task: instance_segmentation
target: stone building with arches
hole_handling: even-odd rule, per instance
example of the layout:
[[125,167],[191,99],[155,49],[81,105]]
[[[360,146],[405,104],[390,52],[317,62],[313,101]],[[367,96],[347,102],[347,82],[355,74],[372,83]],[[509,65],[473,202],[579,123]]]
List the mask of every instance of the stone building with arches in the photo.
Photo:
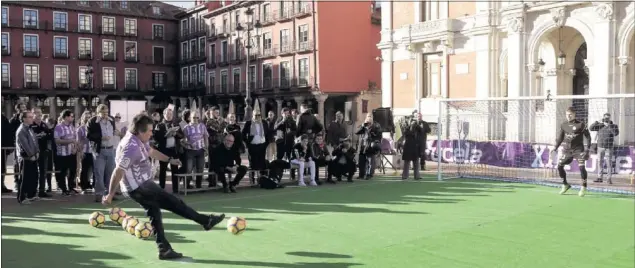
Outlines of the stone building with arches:
[[[427,120],[437,122],[439,99],[507,97],[511,99],[530,96],[585,95],[588,100],[561,101],[543,104],[542,113],[520,114],[510,106],[506,123],[505,140],[552,143],[555,136],[556,119],[552,110],[559,112],[572,104],[587,121],[599,120],[604,112],[610,112],[623,129],[633,125],[635,106],[633,99],[607,99],[602,97],[613,94],[635,94],[635,1],[617,2],[537,1],[524,3],[520,1],[476,2],[382,2],[382,38],[378,46],[382,53],[382,107],[392,107],[395,117],[408,114],[415,109],[421,111]],[[626,143],[635,141],[635,134],[624,131],[619,142]],[[551,131],[554,135],[537,135],[535,131]]]

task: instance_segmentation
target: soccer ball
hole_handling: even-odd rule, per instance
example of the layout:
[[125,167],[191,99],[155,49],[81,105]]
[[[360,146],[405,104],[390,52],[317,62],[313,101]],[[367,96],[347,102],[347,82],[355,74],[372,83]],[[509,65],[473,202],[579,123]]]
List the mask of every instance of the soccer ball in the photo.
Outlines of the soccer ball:
[[129,234],[134,235],[135,233],[135,227],[139,224],[139,220],[133,217],[130,217],[126,223],[126,227],[125,229]]
[[104,214],[100,212],[93,212],[89,217],[89,224],[94,227],[99,228],[103,227],[105,223],[106,219]]
[[110,210],[109,215],[110,219],[114,222],[120,225],[121,225],[124,219],[127,215],[124,211],[119,208],[115,207]]
[[247,226],[246,221],[244,218],[240,217],[231,217],[227,222],[227,230],[233,234],[238,235],[242,234],[245,230]]
[[143,222],[138,224],[137,224],[135,228],[134,229],[134,234],[137,238],[142,239],[146,239],[150,237],[153,233],[153,229],[152,225],[148,222]]

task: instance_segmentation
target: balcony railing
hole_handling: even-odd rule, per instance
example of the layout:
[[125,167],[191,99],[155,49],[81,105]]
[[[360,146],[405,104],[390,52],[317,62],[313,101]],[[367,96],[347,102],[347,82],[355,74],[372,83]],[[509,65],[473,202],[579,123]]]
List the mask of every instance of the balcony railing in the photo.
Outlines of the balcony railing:
[[138,84],[136,83],[126,83],[124,87],[124,90],[127,91],[138,91],[139,89]]
[[307,41],[298,42],[297,45],[297,52],[299,53],[308,52],[312,52],[314,49],[314,45],[311,39]]
[[273,89],[273,81],[272,77],[268,76],[270,77],[265,76],[262,80],[261,87],[262,90],[268,90]]
[[105,61],[115,61],[117,60],[116,57],[115,53],[107,53],[102,55],[102,60]]
[[23,57],[27,57],[38,58],[40,57],[40,49],[38,48],[23,48],[21,49]]
[[236,82],[238,83],[232,83],[229,89],[231,90],[228,93],[236,94],[245,91],[245,83],[241,82]]
[[2,54],[0,55],[4,56],[8,56],[11,55],[11,51],[10,47],[3,46],[2,49]]
[[60,59],[66,59],[70,58],[68,52],[66,51],[56,51],[54,48],[53,53],[53,58]]
[[139,61],[137,57],[135,56],[127,56],[124,58],[124,62],[129,63],[138,63]]
[[40,80],[39,78],[37,79],[24,79],[24,88],[27,89],[40,89]]
[[275,24],[276,21],[275,16],[275,12],[270,11],[270,12],[267,13],[262,15],[260,18],[260,22],[262,26],[266,26],[270,25]]
[[102,90],[107,91],[116,91],[117,89],[116,82],[113,84],[103,84],[102,86]]
[[57,80],[57,82],[54,78],[53,83],[53,88],[57,90],[66,90],[70,89],[70,83],[67,81],[63,81]]
[[284,42],[280,45],[279,54],[279,55],[284,56],[282,55],[287,55],[295,53],[295,47],[292,42]]
[[294,11],[292,7],[288,7],[277,11],[278,15],[276,19],[277,21],[281,22],[293,19],[293,11]]
[[226,54],[217,54],[216,58],[219,67],[224,67],[229,65],[228,55]]
[[275,45],[268,48],[263,48],[262,51],[259,56],[261,58],[266,58],[273,57],[277,56],[278,52],[278,47],[279,46]]
[[310,3],[303,3],[305,4],[296,5],[295,8],[295,14],[294,14],[296,18],[300,18],[305,17],[312,14],[312,4]]
[[81,60],[92,60],[92,54],[88,52],[88,53],[83,51],[79,51],[78,54],[78,59]]
[[2,89],[10,89],[10,88],[12,84],[12,79],[10,78],[7,80],[2,79],[4,80],[2,80],[1,85]]

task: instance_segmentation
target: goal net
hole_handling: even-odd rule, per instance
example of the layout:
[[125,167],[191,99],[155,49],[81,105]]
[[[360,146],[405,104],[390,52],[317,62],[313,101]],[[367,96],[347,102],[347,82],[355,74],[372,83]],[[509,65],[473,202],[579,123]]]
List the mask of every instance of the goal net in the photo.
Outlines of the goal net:
[[[506,98],[478,99],[448,99],[440,102],[438,128],[428,140],[427,152],[430,162],[436,162],[439,179],[464,178],[476,178],[527,182],[552,183],[560,182],[556,168],[558,158],[551,157],[560,124],[565,121],[565,112],[570,106],[575,110],[577,119],[585,122],[589,126],[597,121],[601,122],[605,114],[610,114],[612,122],[618,125],[621,131],[615,140],[614,156],[611,162],[605,161],[599,162],[598,157],[593,150],[586,166],[590,180],[595,179],[599,169],[604,167],[604,172],[608,172],[606,165],[613,165],[613,178],[628,181],[635,167],[635,134],[633,127],[635,120],[635,98],[631,95],[611,95],[607,97],[593,98],[586,96],[561,96],[514,99]],[[578,165],[575,161],[564,168],[571,174],[579,173]],[[592,143],[596,142],[596,131],[591,131]],[[569,177],[575,180],[575,175]]]

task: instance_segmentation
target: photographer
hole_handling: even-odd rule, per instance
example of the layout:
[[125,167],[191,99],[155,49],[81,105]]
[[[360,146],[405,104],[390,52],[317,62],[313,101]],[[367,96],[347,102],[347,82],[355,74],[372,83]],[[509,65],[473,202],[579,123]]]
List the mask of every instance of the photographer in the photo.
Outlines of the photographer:
[[608,183],[612,184],[613,163],[612,163],[614,148],[614,138],[619,135],[619,127],[611,121],[609,113],[605,113],[601,122],[595,121],[590,127],[590,131],[597,131],[596,140],[597,144],[598,166],[598,178],[593,182],[602,183],[603,181],[603,160],[606,159],[605,163],[608,169]]

